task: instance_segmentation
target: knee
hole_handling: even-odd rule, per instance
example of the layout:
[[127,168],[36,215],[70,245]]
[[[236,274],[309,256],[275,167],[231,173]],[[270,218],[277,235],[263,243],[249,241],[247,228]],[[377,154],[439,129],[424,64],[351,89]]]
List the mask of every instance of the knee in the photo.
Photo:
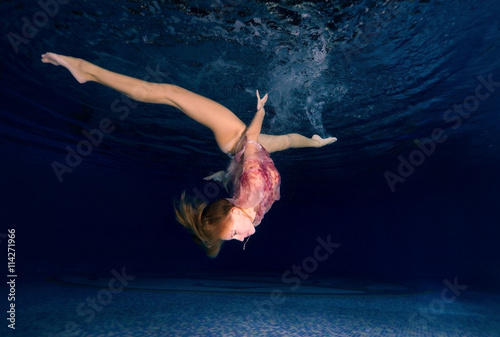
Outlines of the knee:
[[162,92],[162,96],[165,101],[164,103],[170,105],[178,107],[177,101],[178,102],[179,101],[179,97],[181,97],[185,90],[185,89],[182,88],[176,85],[170,84],[158,84],[160,87],[160,91]]
[[184,88],[174,84],[163,83],[165,84],[159,84],[161,87],[163,91],[164,91],[170,96],[174,97],[185,96],[190,93],[187,89]]

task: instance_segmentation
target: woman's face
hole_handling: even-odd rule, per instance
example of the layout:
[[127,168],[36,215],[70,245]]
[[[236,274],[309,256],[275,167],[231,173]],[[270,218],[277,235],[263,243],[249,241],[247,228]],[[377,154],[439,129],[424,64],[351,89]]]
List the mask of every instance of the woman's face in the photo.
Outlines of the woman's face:
[[230,240],[235,239],[239,241],[244,241],[245,238],[255,233],[255,227],[252,222],[253,220],[246,212],[239,208],[236,207],[232,209],[231,214],[230,222],[225,232],[222,237],[223,240]]

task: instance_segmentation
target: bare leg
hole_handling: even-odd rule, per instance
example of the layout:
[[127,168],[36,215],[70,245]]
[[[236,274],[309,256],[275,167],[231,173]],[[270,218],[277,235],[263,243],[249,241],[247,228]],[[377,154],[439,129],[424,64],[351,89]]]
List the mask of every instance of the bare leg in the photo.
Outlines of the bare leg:
[[314,148],[322,147],[337,141],[337,138],[333,137],[326,138],[324,139],[317,135],[312,136],[314,137],[308,138],[296,133],[278,136],[272,135],[260,134],[258,141],[270,153],[285,150],[291,148],[316,147]]
[[42,62],[56,65],[61,65],[68,69],[79,83],[84,83],[88,81],[93,81],[109,87],[135,100],[143,102],[169,105],[177,108],[196,121],[211,129],[219,146],[223,152],[229,152],[239,139],[246,126],[234,113],[217,102],[174,85],[166,84],[151,83],[109,71],[84,60],[52,53],[42,54]]

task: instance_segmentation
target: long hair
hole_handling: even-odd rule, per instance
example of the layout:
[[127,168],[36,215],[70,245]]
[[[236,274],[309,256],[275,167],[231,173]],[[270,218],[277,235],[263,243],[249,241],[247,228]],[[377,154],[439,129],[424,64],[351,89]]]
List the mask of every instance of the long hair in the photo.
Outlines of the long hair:
[[180,202],[174,207],[177,221],[191,232],[195,242],[203,247],[209,257],[215,258],[219,253],[221,246],[224,241],[220,238],[228,226],[231,215],[230,212],[235,206],[225,199],[219,199],[209,204],[192,201],[188,201],[184,192],[181,196]]

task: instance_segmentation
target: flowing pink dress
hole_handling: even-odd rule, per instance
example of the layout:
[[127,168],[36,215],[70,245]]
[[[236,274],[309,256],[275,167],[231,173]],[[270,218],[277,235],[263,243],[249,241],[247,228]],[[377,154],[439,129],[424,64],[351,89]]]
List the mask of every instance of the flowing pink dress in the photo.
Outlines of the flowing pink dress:
[[[271,207],[274,202],[280,199],[280,189],[281,177],[267,151],[262,145],[255,141],[247,141],[245,137],[242,141],[241,150],[237,152],[232,159],[227,171],[228,177],[232,183],[233,197],[226,199],[236,206],[242,208],[253,208],[256,212],[256,216],[253,223],[256,227],[261,222],[263,217]],[[245,153],[247,146],[256,146],[257,150],[254,155],[248,157]]]

